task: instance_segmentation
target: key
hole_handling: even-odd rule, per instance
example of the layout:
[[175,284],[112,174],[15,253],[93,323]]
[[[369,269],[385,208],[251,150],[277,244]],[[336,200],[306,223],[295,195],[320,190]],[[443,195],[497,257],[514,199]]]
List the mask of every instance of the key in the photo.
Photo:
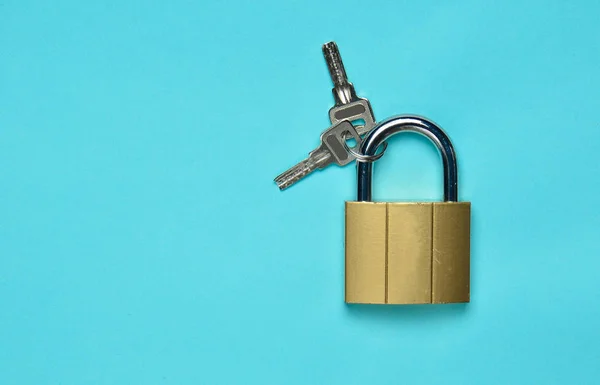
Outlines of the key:
[[[322,169],[333,163],[343,166],[348,164],[355,159],[349,150],[356,151],[360,148],[362,140],[354,126],[347,119],[333,125],[321,134],[321,145],[311,152],[307,158],[275,178],[275,182],[282,191],[318,169]],[[354,139],[355,143],[353,146],[348,145],[347,140]]]
[[[367,99],[358,97],[353,86],[349,81],[336,43],[332,41],[323,45],[322,49],[334,87],[332,91],[335,101],[335,105],[328,111],[332,126],[344,120],[348,120],[354,124],[359,135],[363,136],[367,133],[374,127],[376,123],[370,103]],[[360,120],[364,121],[364,124],[356,124]]]
[[[356,159],[355,155],[358,151],[362,136],[371,130],[376,124],[369,100],[357,96],[353,84],[349,82],[337,45],[333,41],[323,45],[322,49],[334,87],[332,91],[334,96],[335,104],[329,111],[329,115],[332,126],[321,134],[321,145],[310,153],[309,157],[275,178],[278,186],[282,191],[318,169],[322,169],[333,163],[344,166]],[[351,147],[347,146],[346,139],[353,137],[357,144]],[[341,131],[343,136],[338,136]]]

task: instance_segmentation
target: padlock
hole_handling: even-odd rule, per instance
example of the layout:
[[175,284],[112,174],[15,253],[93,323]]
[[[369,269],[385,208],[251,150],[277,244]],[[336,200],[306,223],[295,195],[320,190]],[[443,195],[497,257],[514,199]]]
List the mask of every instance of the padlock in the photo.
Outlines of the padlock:
[[423,134],[436,145],[442,155],[444,174],[444,202],[372,202],[372,162],[358,162],[358,198],[356,202],[346,202],[345,289],[345,303],[392,304],[429,304],[470,302],[470,202],[457,202],[458,192],[456,156],[451,141],[441,128],[429,120],[415,116],[398,116],[379,123],[364,140],[360,151],[366,158],[374,156],[379,146],[392,135],[407,131]]

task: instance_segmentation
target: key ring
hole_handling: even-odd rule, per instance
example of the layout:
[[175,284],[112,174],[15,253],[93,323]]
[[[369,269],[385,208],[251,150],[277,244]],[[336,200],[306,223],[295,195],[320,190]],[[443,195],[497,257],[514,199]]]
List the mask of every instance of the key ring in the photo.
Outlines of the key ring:
[[383,147],[380,153],[372,155],[365,155],[357,152],[353,150],[347,145],[346,141],[344,141],[343,144],[346,150],[352,155],[356,158],[357,162],[363,162],[370,163],[374,162],[379,159],[383,156],[387,148],[387,142],[383,142],[380,147],[383,146]]

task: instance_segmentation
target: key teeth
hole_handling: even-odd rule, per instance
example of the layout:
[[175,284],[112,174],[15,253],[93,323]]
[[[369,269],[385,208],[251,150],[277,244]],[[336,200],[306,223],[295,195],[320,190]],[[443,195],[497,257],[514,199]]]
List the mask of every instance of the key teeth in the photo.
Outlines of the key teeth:
[[281,191],[291,186],[308,174],[314,169],[309,162],[305,160],[288,170],[276,177],[274,181],[278,186]]
[[344,66],[336,43],[332,41],[327,43],[322,46],[322,51],[328,67],[332,81],[336,87],[340,87],[348,84],[348,80]]

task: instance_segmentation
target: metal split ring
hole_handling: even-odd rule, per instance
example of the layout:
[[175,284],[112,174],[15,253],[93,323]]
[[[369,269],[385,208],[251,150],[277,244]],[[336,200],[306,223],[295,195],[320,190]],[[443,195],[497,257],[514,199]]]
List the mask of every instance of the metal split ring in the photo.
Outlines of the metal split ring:
[[352,155],[356,158],[357,162],[365,162],[370,163],[374,162],[379,159],[383,156],[387,148],[387,142],[383,142],[381,146],[379,147],[383,146],[381,152],[377,153],[373,155],[366,155],[355,151],[349,147],[348,146],[346,142],[344,140],[343,144],[346,150]]

